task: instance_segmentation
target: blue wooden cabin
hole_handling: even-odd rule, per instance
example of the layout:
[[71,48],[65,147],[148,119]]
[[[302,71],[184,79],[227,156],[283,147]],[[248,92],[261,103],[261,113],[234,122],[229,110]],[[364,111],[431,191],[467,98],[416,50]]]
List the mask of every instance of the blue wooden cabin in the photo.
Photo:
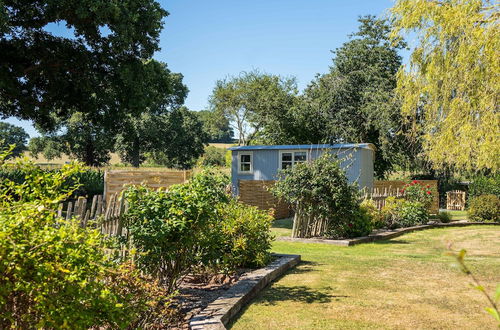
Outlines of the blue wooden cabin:
[[355,182],[359,185],[360,189],[373,187],[374,177],[374,161],[375,145],[368,143],[361,143],[357,144],[334,144],[302,145],[274,145],[266,146],[262,145],[246,146],[240,146],[228,148],[232,151],[232,180],[233,192],[239,196],[239,180],[276,180],[279,170],[283,169],[298,163],[315,159],[325,152],[331,152],[336,155],[341,162],[341,166],[346,172],[347,177],[350,182]]

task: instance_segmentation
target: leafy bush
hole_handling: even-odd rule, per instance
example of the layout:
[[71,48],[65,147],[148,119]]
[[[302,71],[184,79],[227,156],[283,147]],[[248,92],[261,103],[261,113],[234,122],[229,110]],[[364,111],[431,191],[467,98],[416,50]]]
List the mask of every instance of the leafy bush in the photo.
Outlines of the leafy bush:
[[349,184],[344,171],[340,166],[338,161],[333,155],[326,153],[319,158],[311,162],[301,163],[280,172],[279,179],[271,190],[275,196],[291,204],[295,212],[293,237],[300,237],[321,236],[326,235],[333,238],[348,237],[355,234],[352,229],[356,221],[356,228],[365,228],[361,231],[367,234],[371,230],[368,217],[359,217],[358,192],[357,186]]
[[219,211],[222,220],[218,222],[220,231],[216,236],[221,238],[216,246],[217,254],[220,259],[219,264],[224,271],[229,272],[239,267],[262,267],[268,263],[270,256],[269,252],[272,240],[272,236],[270,229],[273,219],[269,214],[254,207],[242,204],[233,199],[227,204],[219,204]]
[[451,222],[452,218],[450,217],[452,217],[450,212],[442,211],[443,212],[439,212],[439,214],[437,216],[438,220],[442,223],[447,223]]
[[387,227],[393,229],[403,227],[410,227],[427,223],[429,215],[426,206],[421,202],[392,197],[388,197],[382,210],[382,211]]
[[174,289],[179,278],[186,273],[195,265],[203,261],[205,254],[211,253],[210,249],[214,244],[214,238],[210,236],[211,225],[219,216],[217,205],[224,202],[228,203],[229,197],[224,191],[228,181],[227,177],[215,176],[206,171],[193,177],[189,183],[171,186],[168,191],[160,190],[155,191],[142,186],[129,187],[125,193],[129,206],[125,218],[126,226],[133,238],[134,246],[138,252],[136,261],[139,268],[157,278],[169,293]]
[[500,222],[500,198],[494,195],[483,195],[474,198],[470,200],[468,211],[468,215],[470,220],[474,221],[483,222],[487,221]]
[[225,153],[225,149],[219,148],[213,146],[209,146],[205,148],[205,152],[204,153],[200,158],[198,162],[199,167],[200,166],[212,166],[221,167],[226,165]]
[[[127,283],[116,278],[110,280],[119,270],[104,252],[106,241],[98,231],[80,227],[76,221],[67,221],[57,218],[55,210],[59,202],[66,198],[72,193],[72,189],[66,185],[66,180],[77,173],[81,168],[77,165],[64,166],[60,171],[52,172],[43,171],[33,164],[21,161],[17,168],[25,174],[23,183],[18,184],[8,179],[0,180],[0,275],[0,328],[62,328],[71,326],[73,328],[122,328],[137,320],[148,308],[147,303],[152,295],[147,294],[132,296],[123,290]],[[5,152],[0,158],[0,168],[5,170]]]
[[406,199],[411,202],[417,202],[421,203],[427,207],[429,207],[432,202],[433,198],[433,193],[430,186],[423,183],[417,180],[414,180],[404,186],[402,190]]
[[469,201],[474,198],[483,195],[494,195],[500,198],[500,173],[495,175],[487,176],[477,176],[473,178],[468,190]]
[[373,228],[377,229],[382,228],[386,225],[382,212],[378,209],[372,199],[365,199],[361,202],[360,207],[360,209],[369,216]]

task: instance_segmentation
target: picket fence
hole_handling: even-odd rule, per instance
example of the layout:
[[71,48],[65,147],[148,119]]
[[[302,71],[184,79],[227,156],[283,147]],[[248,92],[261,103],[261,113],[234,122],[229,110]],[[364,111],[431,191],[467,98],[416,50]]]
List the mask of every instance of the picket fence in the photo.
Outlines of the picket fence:
[[68,220],[74,218],[78,221],[82,227],[86,227],[91,223],[92,223],[98,226],[103,234],[114,236],[120,236],[124,234],[123,225],[123,219],[122,215],[126,212],[126,204],[124,199],[120,197],[118,193],[110,195],[110,197],[106,204],[102,195],[95,195],[90,203],[86,197],[79,197],[75,200],[60,204],[58,210],[58,217]]
[[401,192],[401,189],[397,188],[389,187],[385,187],[383,188],[374,188],[369,190],[365,190],[364,195],[364,199],[371,199],[380,211],[385,205],[387,197],[403,197],[404,193]]

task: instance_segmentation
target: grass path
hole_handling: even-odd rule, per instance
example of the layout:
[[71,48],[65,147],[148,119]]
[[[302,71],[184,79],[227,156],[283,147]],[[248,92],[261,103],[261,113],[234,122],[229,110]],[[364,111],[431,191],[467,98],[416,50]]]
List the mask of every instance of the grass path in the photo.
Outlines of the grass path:
[[[242,313],[232,325],[232,329],[452,329],[496,329],[494,320],[482,309],[487,305],[480,292],[470,287],[468,279],[455,264],[454,259],[446,254],[446,247],[450,242],[455,250],[463,248],[469,250],[465,260],[489,292],[493,292],[500,279],[500,228],[493,226],[475,226],[473,227],[432,229],[408,234],[392,240],[349,247],[341,247],[323,244],[311,244],[277,241],[273,247],[273,252],[301,254],[303,262],[262,292]],[[285,234],[287,223],[276,223],[275,231],[279,234]]]

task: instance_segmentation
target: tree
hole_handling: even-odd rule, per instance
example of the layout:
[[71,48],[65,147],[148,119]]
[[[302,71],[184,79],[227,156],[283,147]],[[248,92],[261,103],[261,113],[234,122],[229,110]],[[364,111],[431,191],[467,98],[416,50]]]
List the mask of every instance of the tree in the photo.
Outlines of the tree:
[[2,148],[14,144],[15,146],[11,153],[11,156],[16,157],[22,154],[26,150],[26,146],[27,140],[29,136],[22,127],[20,127],[4,122],[0,122],[0,148]]
[[485,0],[436,0],[432,1],[416,0],[398,0],[391,11],[394,19],[393,37],[396,39],[408,32],[417,37],[418,43],[413,50],[409,64],[401,69],[398,74],[398,93],[402,101],[402,112],[412,126],[411,135],[418,137],[422,133],[422,144],[428,158],[436,169],[442,169],[450,166],[459,170],[483,170],[498,171],[500,164],[500,146],[499,142],[500,122],[499,103],[500,70],[498,52],[500,48],[500,27],[498,23],[500,4]]
[[393,101],[394,92],[396,85],[396,74],[401,64],[401,58],[397,51],[406,45],[402,41],[392,45],[389,38],[390,26],[387,21],[378,19],[372,16],[366,16],[359,19],[360,24],[359,31],[350,36],[350,40],[334,51],[335,56],[329,73],[317,77],[306,89],[301,99],[301,105],[292,115],[296,122],[295,139],[304,143],[367,142],[374,143],[377,148],[375,163],[376,176],[383,177],[401,157],[406,146],[401,136],[397,134],[402,121],[398,104]]
[[[99,124],[107,123],[111,125],[116,117],[126,110],[137,114],[142,110],[141,104],[134,101],[136,94],[142,95],[142,91],[134,87],[147,79],[145,62],[159,49],[158,40],[163,24],[162,19],[168,14],[155,0],[102,1],[98,0],[76,1],[43,0],[37,1],[8,1],[0,3],[0,48],[2,52],[0,63],[0,114],[5,117],[10,116],[32,120],[44,130],[52,129],[62,120],[69,119],[74,112],[85,113],[87,119]],[[47,31],[47,26],[53,23],[65,24],[70,37],[57,36]]]
[[196,161],[204,152],[204,147],[207,143],[208,137],[205,132],[202,124],[196,115],[185,107],[179,107],[167,115],[161,116],[162,120],[158,120],[158,141],[156,146],[149,155],[153,163],[173,168],[187,169],[192,167]]
[[276,117],[281,119],[287,114],[287,109],[293,106],[296,99],[297,92],[296,81],[292,78],[286,78],[275,75],[265,74],[258,71],[242,72],[238,77],[231,76],[217,82],[210,99],[211,106],[213,111],[226,117],[234,127],[238,135],[238,144],[249,145],[255,138],[264,141],[272,141],[277,134],[283,129],[282,124],[288,122],[284,120],[277,120]]
[[148,74],[143,86],[135,86],[141,91],[148,91],[134,100],[142,108],[142,112],[137,115],[132,113],[128,113],[120,124],[118,131],[115,147],[123,161],[131,164],[132,166],[137,167],[145,160],[145,154],[148,152],[161,151],[168,139],[172,138],[173,133],[168,130],[182,130],[182,126],[176,127],[170,126],[170,120],[169,113],[179,108],[184,101],[188,91],[187,87],[182,82],[182,75],[170,72],[167,67],[166,64],[152,60],[147,63]]
[[192,112],[197,115],[199,120],[202,122],[204,131],[208,134],[208,142],[213,143],[232,143],[234,140],[234,132],[227,117],[224,116],[219,113],[208,110],[202,110]]

